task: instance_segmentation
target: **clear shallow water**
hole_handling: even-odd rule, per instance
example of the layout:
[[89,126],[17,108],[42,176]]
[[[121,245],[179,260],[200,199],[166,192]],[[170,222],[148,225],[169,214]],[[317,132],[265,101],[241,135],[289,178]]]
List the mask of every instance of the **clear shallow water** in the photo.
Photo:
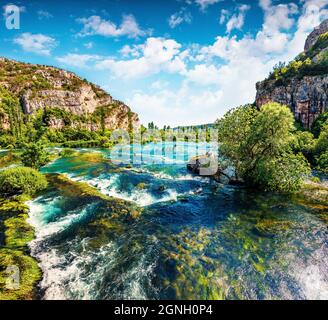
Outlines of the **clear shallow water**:
[[[77,181],[85,182],[95,187],[105,195],[131,201],[135,206],[142,207],[141,215],[134,218],[115,214],[105,199],[68,195],[55,188],[31,203],[30,223],[35,226],[37,239],[30,244],[32,253],[39,261],[44,273],[41,285],[43,299],[254,299],[328,299],[328,242],[326,213],[327,207],[304,202],[304,199],[264,193],[219,184],[206,178],[194,177],[186,171],[186,162],[193,154],[216,150],[212,146],[189,144],[166,144],[175,152],[163,154],[161,145],[147,145],[143,150],[127,147],[119,153],[111,154],[107,151],[94,150],[93,154],[103,154],[107,159],[89,155],[90,150],[84,151],[77,156],[58,160],[43,169],[45,173],[62,173]],[[127,164],[132,157],[139,159],[136,164]],[[117,164],[123,157],[126,164]]]

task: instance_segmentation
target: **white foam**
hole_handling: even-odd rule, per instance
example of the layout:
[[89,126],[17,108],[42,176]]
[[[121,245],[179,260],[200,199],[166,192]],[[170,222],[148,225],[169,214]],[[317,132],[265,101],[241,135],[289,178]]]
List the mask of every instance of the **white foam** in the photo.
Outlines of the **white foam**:
[[[80,216],[84,212],[78,213],[73,213],[69,214],[58,220],[54,222],[47,223],[43,221],[43,215],[47,206],[46,207],[38,202],[39,198],[33,201],[28,201],[26,204],[29,206],[30,210],[28,221],[28,223],[34,227],[37,238],[43,238],[49,236],[58,232],[62,230],[72,222],[76,218]],[[48,206],[49,206],[58,200],[60,197],[52,199]]]
[[113,175],[108,179],[104,179],[98,178],[91,180],[86,181],[91,185],[97,188],[99,191],[108,196],[125,200],[133,202],[137,204],[142,207],[151,205],[155,203],[162,202],[173,201],[177,201],[178,193],[174,190],[170,189],[166,190],[166,194],[160,198],[153,197],[147,190],[138,190],[137,188],[130,194],[117,189],[117,181],[119,177],[118,175]]

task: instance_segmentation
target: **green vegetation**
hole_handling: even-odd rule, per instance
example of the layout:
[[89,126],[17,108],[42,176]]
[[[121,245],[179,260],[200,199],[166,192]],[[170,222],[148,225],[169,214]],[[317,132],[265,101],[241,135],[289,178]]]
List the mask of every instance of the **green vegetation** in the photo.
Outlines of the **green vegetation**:
[[302,79],[305,76],[317,76],[327,74],[328,66],[328,51],[323,49],[328,49],[328,33],[326,33],[321,35],[317,41],[311,49],[301,54],[288,64],[280,62],[279,64],[275,66],[273,71],[267,80],[267,82],[274,80],[276,86],[283,86],[288,84],[292,78]]
[[36,169],[39,169],[46,164],[49,160],[49,153],[46,151],[42,142],[36,142],[38,143],[34,143],[26,144],[21,155],[21,159],[24,166],[29,167]]
[[[0,81],[6,84],[0,88],[0,148],[20,148],[26,144],[32,143],[42,140],[44,145],[50,146],[87,147],[96,147],[107,148],[113,146],[110,142],[111,132],[106,127],[106,117],[109,117],[114,110],[119,107],[122,103],[118,101],[114,101],[109,105],[105,105],[97,108],[93,114],[86,113],[79,115],[73,113],[60,107],[44,107],[28,115],[23,112],[23,100],[19,100],[23,95],[27,95],[29,100],[42,100],[46,97],[39,91],[46,90],[54,90],[77,91],[85,84],[90,85],[94,91],[98,99],[104,98],[108,96],[106,92],[100,88],[86,81],[74,76],[68,78],[67,73],[52,67],[37,65],[39,66],[4,59],[0,61]],[[132,113],[131,111],[123,115],[129,118],[129,131],[132,132]]]
[[20,164],[21,161],[18,153],[14,151],[7,151],[9,152],[4,152],[4,153],[0,155],[0,169],[3,168],[13,165]]
[[[26,222],[28,215],[28,208],[24,202],[28,199],[24,196],[16,196],[9,199],[0,199],[0,229],[4,236],[2,241],[0,236],[0,300],[20,300],[33,299],[35,294],[35,288],[36,284],[41,278],[41,272],[36,261],[28,255],[28,249],[27,245],[34,237],[34,232],[32,227]],[[11,286],[15,284],[9,281],[10,277],[14,273],[12,267],[18,268],[19,286],[13,290]]]
[[322,114],[315,120],[311,129],[311,131],[314,135],[317,139],[318,138],[322,129],[327,122],[328,124],[328,111]]
[[290,192],[298,189],[301,185],[305,176],[310,173],[310,166],[303,154],[293,152],[291,145],[295,139],[293,133],[295,131],[293,115],[287,106],[282,106],[276,103],[269,103],[261,107],[260,111],[249,105],[238,108],[227,113],[224,118],[217,123],[219,139],[223,156],[234,166],[237,179],[243,179],[247,184],[269,190],[273,190]]
[[13,195],[21,194],[25,194],[31,196],[41,191],[47,187],[47,182],[45,178],[42,174],[35,170],[31,168],[21,167],[11,168],[4,170],[0,172],[0,190],[1,194],[12,196]]
[[315,146],[315,163],[320,171],[325,172],[323,173],[328,173],[328,120],[326,120],[326,121],[322,128]]

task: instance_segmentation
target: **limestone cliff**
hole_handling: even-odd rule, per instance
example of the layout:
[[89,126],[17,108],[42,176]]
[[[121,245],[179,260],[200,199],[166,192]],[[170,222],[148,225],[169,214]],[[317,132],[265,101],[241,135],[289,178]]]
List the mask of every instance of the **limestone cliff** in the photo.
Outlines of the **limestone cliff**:
[[[85,80],[70,72],[49,66],[37,65],[22,63],[0,57],[0,87],[4,88],[16,97],[20,99],[22,110],[25,115],[34,115],[41,109],[50,110],[52,115],[47,124],[52,128],[60,129],[68,125],[72,127],[82,127],[89,130],[95,131],[103,127],[107,129],[123,129],[128,130],[132,128],[136,128],[140,127],[138,115],[132,112],[129,107],[122,102],[115,100],[101,88]],[[4,130],[8,130],[10,126],[8,117],[3,110],[0,114],[0,127]],[[55,110],[60,110],[66,113],[71,119],[69,124],[62,119]]]
[[282,64],[276,67],[267,79],[256,84],[257,89],[256,102],[258,107],[270,101],[272,101],[287,105],[291,108],[297,120],[301,122],[305,128],[311,128],[314,121],[320,114],[328,110],[328,19],[321,23],[307,38],[305,46],[305,51],[299,55],[296,59],[288,64]]

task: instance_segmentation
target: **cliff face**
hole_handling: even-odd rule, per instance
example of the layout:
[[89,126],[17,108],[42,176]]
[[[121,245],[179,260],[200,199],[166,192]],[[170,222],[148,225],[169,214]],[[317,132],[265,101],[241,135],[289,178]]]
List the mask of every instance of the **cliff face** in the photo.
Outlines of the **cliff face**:
[[[62,110],[71,115],[74,120],[70,122],[70,126],[75,127],[82,127],[86,129],[94,131],[98,130],[103,126],[107,129],[123,129],[127,130],[140,127],[139,119],[137,114],[131,112],[130,108],[123,103],[114,99],[99,87],[94,85],[70,72],[59,69],[53,67],[21,63],[3,58],[0,58],[0,86],[7,90],[16,97],[20,99],[23,113],[27,115],[34,115],[39,109]],[[60,129],[67,125],[64,120],[54,114],[48,121],[48,124],[51,128]],[[10,127],[7,115],[3,111],[0,115],[0,128],[7,131]],[[93,116],[101,110],[102,118],[102,122],[98,121],[99,117]]]
[[311,128],[314,121],[319,115],[328,110],[328,74],[324,76],[317,76],[305,77],[299,80],[295,78],[291,80],[289,84],[285,86],[276,86],[274,81],[265,84],[259,83],[257,85],[257,94],[256,103],[259,107],[268,102],[273,101],[290,106],[295,118],[301,122],[305,128]]
[[313,31],[307,38],[305,46],[305,51],[301,54],[293,61],[287,65],[283,65],[275,69],[268,79],[258,83],[257,84],[256,106],[260,107],[264,104],[271,101],[277,102],[289,106],[294,114],[295,118],[301,122],[305,128],[311,128],[314,121],[319,115],[328,110],[328,20],[325,20],[322,24]]

